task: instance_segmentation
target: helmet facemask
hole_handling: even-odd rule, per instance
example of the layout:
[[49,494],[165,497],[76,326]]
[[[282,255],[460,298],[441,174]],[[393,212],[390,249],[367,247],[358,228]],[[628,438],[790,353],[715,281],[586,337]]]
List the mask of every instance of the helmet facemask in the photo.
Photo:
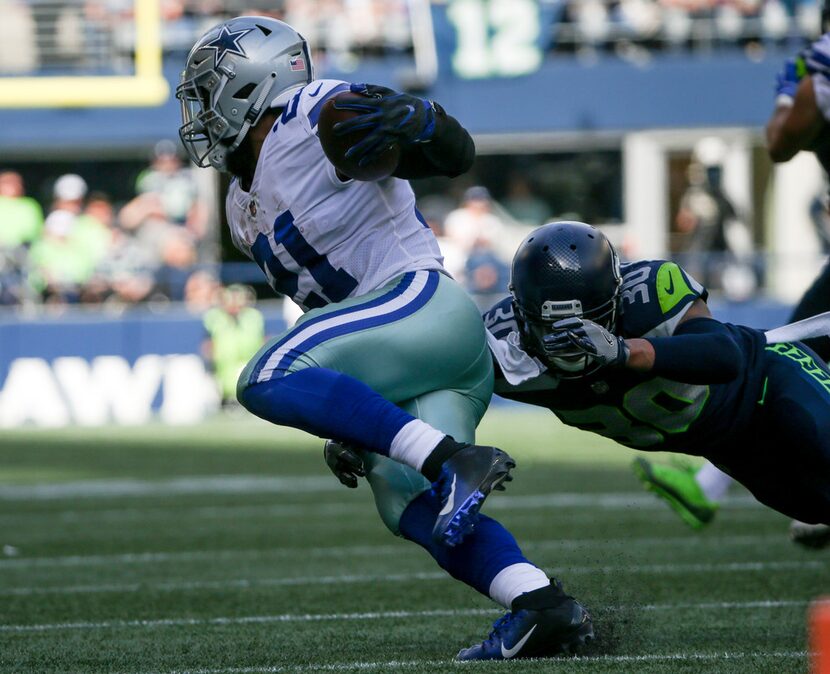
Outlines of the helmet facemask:
[[564,379],[581,377],[595,372],[599,366],[592,366],[593,358],[575,346],[572,353],[564,353],[560,350],[555,356],[547,353],[544,338],[553,332],[553,324],[562,320],[575,317],[590,320],[600,325],[612,333],[615,333],[620,306],[619,289],[609,301],[584,313],[581,300],[557,301],[544,301],[540,314],[530,314],[514,302],[515,312],[519,325],[523,344],[536,356],[553,369]]
[[227,121],[216,109],[215,103],[219,95],[229,80],[229,76],[210,70],[201,73],[190,79],[184,81],[177,87],[176,96],[180,101],[183,124],[179,130],[180,138],[191,159],[197,166],[205,168],[216,163],[209,160],[212,152],[217,160],[219,153],[223,155],[228,151],[216,152],[225,137],[229,135],[230,127]]

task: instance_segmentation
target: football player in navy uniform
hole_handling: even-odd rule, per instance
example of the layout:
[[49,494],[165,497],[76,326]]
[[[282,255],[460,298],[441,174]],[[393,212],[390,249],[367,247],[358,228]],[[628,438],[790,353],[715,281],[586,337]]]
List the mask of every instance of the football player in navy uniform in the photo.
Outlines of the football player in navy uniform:
[[[291,26],[268,17],[233,18],[207,31],[189,53],[177,94],[183,106],[180,136],[194,163],[232,174],[225,207],[234,245],[258,264],[276,292],[290,297],[305,312],[295,325],[264,345],[240,375],[236,395],[249,411],[271,422],[361,447],[360,467],[351,469],[368,477],[382,521],[391,531],[425,547],[444,570],[513,611],[489,641],[462,654],[463,660],[549,655],[574,648],[594,635],[588,612],[523,555],[515,540],[497,521],[477,515],[484,497],[507,480],[514,461],[499,449],[473,445],[475,429],[492,395],[493,367],[480,314],[466,292],[445,272],[436,239],[417,209],[408,178],[461,175],[472,163],[475,148],[468,132],[436,103],[380,87],[314,78],[308,43]],[[360,114],[332,128],[336,134],[362,129],[368,134],[346,152],[357,161],[371,162],[374,154],[394,144],[402,150],[394,175],[374,182],[352,180],[335,169],[324,153],[318,133],[323,105],[343,91],[360,95],[359,105],[342,104]],[[329,443],[326,458],[342,466],[342,444]]]
[[[777,79],[775,106],[767,125],[766,133],[769,156],[775,163],[786,162],[803,150],[812,151],[826,172],[830,175],[830,145],[827,135],[830,118],[830,32],[826,32],[810,48],[786,62]],[[830,264],[828,264],[797,305],[791,320],[796,321],[830,310]],[[806,342],[827,362],[830,358],[830,337],[823,337]],[[823,30],[830,31],[830,0],[825,0],[822,13]]]
[[[830,32],[826,32],[811,47],[786,62],[777,77],[775,107],[766,127],[767,145],[770,158],[777,163],[788,161],[802,150],[813,152],[825,171],[830,175],[830,139],[828,135],[830,119]],[[731,484],[730,478],[708,463],[699,470],[663,466],[641,459],[634,463],[635,472],[647,488],[661,496],[692,527],[699,529],[712,520],[723,497]],[[821,273],[802,297],[792,314],[791,321],[798,321],[830,310],[830,264],[826,264]],[[791,535],[794,541],[810,547],[822,547],[830,543],[830,526],[812,525],[796,521],[791,525]],[[830,359],[830,336],[804,340],[826,363]],[[822,13],[822,30],[830,31],[830,0],[825,0]]]
[[484,316],[497,366],[496,391],[505,397],[548,408],[566,424],[596,432],[635,449],[679,452],[703,456],[748,488],[760,502],[806,523],[830,524],[830,368],[808,347],[798,342],[769,344],[763,331],[719,322],[708,312],[706,290],[673,262],[659,260],[620,264],[613,246],[600,231],[584,223],[560,222],[543,225],[524,240],[513,259],[510,297],[497,304]]

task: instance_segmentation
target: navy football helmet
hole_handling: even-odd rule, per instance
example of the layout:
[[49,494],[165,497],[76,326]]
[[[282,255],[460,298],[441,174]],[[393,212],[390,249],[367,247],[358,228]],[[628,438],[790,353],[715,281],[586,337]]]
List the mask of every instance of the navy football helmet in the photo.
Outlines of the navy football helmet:
[[519,247],[512,262],[510,288],[523,345],[529,352],[538,357],[561,373],[583,375],[589,373],[590,357],[581,351],[549,358],[545,353],[543,340],[555,322],[572,317],[591,319],[614,334],[621,308],[620,297],[622,280],[618,255],[604,234],[594,227],[581,222],[563,221],[545,224],[529,234]]

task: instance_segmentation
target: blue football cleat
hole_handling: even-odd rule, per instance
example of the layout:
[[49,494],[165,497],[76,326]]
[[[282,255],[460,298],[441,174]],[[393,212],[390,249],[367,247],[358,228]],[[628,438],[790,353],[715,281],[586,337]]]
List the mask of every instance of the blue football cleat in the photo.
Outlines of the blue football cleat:
[[493,630],[484,642],[461,650],[456,657],[457,660],[499,660],[546,657],[577,653],[581,647],[594,638],[592,619],[586,609],[577,601],[564,593],[559,582],[553,579],[550,586],[522,595],[513,602],[512,611],[505,614],[494,623]]
[[472,532],[478,519],[478,513],[485,499],[493,489],[503,489],[503,483],[512,479],[509,473],[516,465],[514,460],[506,453],[494,447],[470,445],[459,450],[443,463],[440,475],[433,485],[433,490],[439,497],[442,508],[437,517],[432,533],[433,539],[436,543],[453,547],[459,544],[468,533]]

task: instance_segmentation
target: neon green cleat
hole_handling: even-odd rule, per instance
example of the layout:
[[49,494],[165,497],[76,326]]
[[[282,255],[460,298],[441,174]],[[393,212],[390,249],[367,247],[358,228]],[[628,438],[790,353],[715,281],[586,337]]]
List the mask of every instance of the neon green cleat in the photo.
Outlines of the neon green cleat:
[[632,463],[632,469],[645,488],[667,502],[670,507],[677,512],[684,522],[694,529],[699,530],[712,521],[720,505],[707,499],[695,478],[695,469],[688,467],[672,467],[654,464],[643,458],[637,458]]

